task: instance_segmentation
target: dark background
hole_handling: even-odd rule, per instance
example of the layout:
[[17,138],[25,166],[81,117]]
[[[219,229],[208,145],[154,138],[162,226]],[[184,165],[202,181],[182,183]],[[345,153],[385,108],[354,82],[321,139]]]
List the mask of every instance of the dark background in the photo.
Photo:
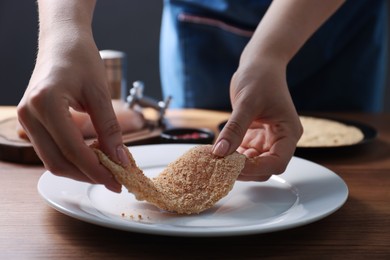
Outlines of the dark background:
[[[159,37],[162,6],[163,1],[153,0],[99,0],[97,4],[94,15],[93,27],[95,40],[99,49],[111,49],[123,51],[127,54],[128,65],[127,76],[129,85],[136,80],[143,80],[145,84],[145,94],[161,100],[158,57],[159,47]],[[0,84],[1,88],[0,97],[0,105],[17,105],[27,85],[33,69],[37,50],[38,17],[36,4],[34,0],[21,1],[9,0],[0,0]]]
[[[161,99],[158,56],[160,25],[162,6],[162,0],[99,0],[97,4],[94,16],[93,26],[95,39],[99,49],[111,49],[123,51],[128,55],[128,68],[127,72],[128,84],[136,80],[141,80],[145,82],[145,95]],[[1,88],[0,97],[0,105],[16,105],[22,96],[34,66],[37,44],[37,35],[38,21],[36,4],[34,0],[21,1],[9,0],[0,0],[0,84]],[[385,97],[385,111],[390,112],[390,84],[387,84],[387,89]]]

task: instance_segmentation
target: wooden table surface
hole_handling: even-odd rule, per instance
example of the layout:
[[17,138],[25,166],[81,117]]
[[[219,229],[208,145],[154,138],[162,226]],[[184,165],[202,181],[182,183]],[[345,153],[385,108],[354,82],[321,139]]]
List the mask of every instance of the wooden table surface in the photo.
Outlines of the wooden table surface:
[[[120,231],[102,227],[80,221],[62,214],[51,208],[39,195],[36,187],[39,179],[44,170],[42,166],[33,166],[4,162],[0,162],[0,259],[88,259],[199,258],[227,258],[231,259],[268,257],[296,259],[390,259],[390,114],[331,114],[340,118],[355,120],[371,125],[379,131],[375,140],[358,149],[329,153],[303,155],[308,159],[326,166],[342,177],[349,187],[349,198],[342,208],[326,218],[310,224],[292,229],[265,234],[231,237],[187,238],[150,235]],[[226,113],[196,110],[168,111],[168,119],[174,125],[206,127],[216,130],[217,125],[228,117]],[[15,107],[0,107],[0,119],[15,115]]]

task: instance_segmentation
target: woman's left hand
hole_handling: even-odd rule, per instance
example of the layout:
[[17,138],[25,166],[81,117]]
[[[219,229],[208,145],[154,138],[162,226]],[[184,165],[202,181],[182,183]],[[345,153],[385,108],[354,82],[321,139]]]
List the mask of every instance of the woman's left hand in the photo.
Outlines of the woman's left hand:
[[266,181],[271,175],[283,173],[286,168],[295,151],[296,145],[303,131],[299,118],[292,101],[287,86],[285,74],[285,66],[275,61],[268,60],[244,69],[241,66],[234,75],[231,82],[230,91],[233,110],[232,115],[218,137],[213,150],[214,155],[224,156],[233,152],[236,150],[248,157],[245,167],[238,179],[245,181]]

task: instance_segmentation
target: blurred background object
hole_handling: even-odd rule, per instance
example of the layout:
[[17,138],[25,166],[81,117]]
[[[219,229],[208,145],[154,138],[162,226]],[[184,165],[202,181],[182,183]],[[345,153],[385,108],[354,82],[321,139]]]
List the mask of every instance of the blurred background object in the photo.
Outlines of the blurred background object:
[[[162,1],[148,0],[111,0],[109,1],[97,1],[93,22],[94,38],[100,50],[108,49],[121,51],[127,54],[127,81],[130,85],[137,80],[141,80],[146,84],[144,94],[160,100],[161,96],[159,72],[159,38],[162,7]],[[32,0],[26,1],[0,0],[0,80],[1,84],[0,105],[17,105],[22,96],[30,78],[34,66],[37,49],[38,19],[36,2]]]
[[[127,83],[130,84],[137,80],[142,80],[146,86],[144,94],[159,100],[163,99],[161,95],[159,71],[159,41],[161,14],[163,1],[149,0],[111,0],[109,1],[97,1],[93,25],[95,40],[100,50],[107,49],[117,50],[125,52],[127,56]],[[34,64],[37,46],[38,21],[37,14],[37,9],[35,1],[0,0],[0,80],[1,84],[0,105],[17,105],[28,83]],[[390,112],[390,80],[388,80],[385,97],[385,111]]]

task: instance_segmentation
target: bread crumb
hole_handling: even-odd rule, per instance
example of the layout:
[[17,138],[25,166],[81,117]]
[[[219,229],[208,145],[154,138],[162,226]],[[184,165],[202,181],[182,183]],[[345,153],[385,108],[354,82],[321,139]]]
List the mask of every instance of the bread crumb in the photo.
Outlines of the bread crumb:
[[[141,201],[145,200],[163,210],[180,214],[197,214],[211,207],[218,201],[229,193],[243,168],[246,160],[245,156],[236,152],[228,156],[220,158],[213,156],[211,152],[212,145],[200,145],[192,148],[167,166],[157,177],[151,179],[144,175],[143,171],[137,166],[133,157],[128,149],[125,150],[130,162],[125,168],[110,160],[99,148],[98,142],[90,146],[95,152],[99,158],[100,162],[112,172],[118,182],[125,186],[128,191],[134,194],[137,200]],[[142,215],[138,215],[138,219],[143,219]]]

